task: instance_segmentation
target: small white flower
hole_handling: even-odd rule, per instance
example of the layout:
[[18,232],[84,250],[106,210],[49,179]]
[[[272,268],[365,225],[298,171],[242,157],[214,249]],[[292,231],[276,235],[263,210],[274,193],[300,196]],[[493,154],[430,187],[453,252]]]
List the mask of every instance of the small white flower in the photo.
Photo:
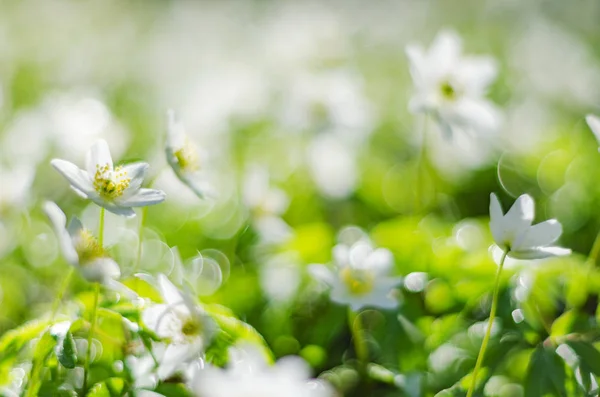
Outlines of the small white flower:
[[495,61],[490,57],[463,56],[461,39],[457,34],[451,31],[445,31],[438,34],[430,48],[426,50],[420,46],[410,45],[405,49],[410,63],[410,70],[416,91],[410,102],[410,110],[416,113],[423,112],[432,114],[446,131],[451,134],[454,128],[483,132],[494,131],[499,127],[500,116],[496,107],[485,98],[486,91],[491,82],[497,77],[497,67]]
[[326,283],[331,289],[330,296],[333,301],[343,304],[348,304],[354,310],[358,310],[366,306],[370,306],[388,309],[398,307],[398,301],[391,294],[393,288],[401,282],[401,278],[388,276],[393,265],[393,256],[389,250],[382,248],[375,249],[368,240],[362,239],[351,245],[338,244],[333,250],[335,266],[333,270],[326,266],[319,264],[309,265],[309,271],[313,277]]
[[91,282],[100,282],[106,284],[112,284],[112,281],[120,277],[120,271],[119,267],[115,261],[111,259],[95,237],[89,230],[84,228],[78,218],[73,217],[67,229],[66,224],[67,218],[61,209],[54,202],[44,202],[43,207],[44,211],[50,220],[57,236],[58,242],[63,255],[67,262],[79,270],[85,279]]
[[242,349],[231,349],[228,367],[224,369],[208,366],[196,370],[190,383],[193,391],[198,395],[205,397],[326,397],[333,396],[331,387],[321,381],[310,379],[309,368],[301,358],[293,356],[282,358],[274,366],[269,366],[259,351],[249,346]]
[[153,205],[164,201],[166,195],[160,190],[141,188],[144,176],[149,166],[146,162],[140,162],[114,167],[107,143],[103,140],[99,140],[91,148],[87,154],[86,165],[87,170],[82,170],[72,163],[64,160],[54,159],[51,162],[55,169],[67,179],[74,191],[84,198],[89,199],[111,212],[128,217],[134,217],[135,213],[132,207],[139,207]]
[[201,307],[194,303],[193,299],[176,288],[165,275],[159,274],[158,281],[160,290],[164,303],[153,305],[144,310],[142,314],[142,319],[145,325],[159,336],[166,339],[169,343],[162,358],[157,372],[160,379],[167,378],[180,369],[181,365],[197,359],[204,349],[208,340],[212,337],[216,329],[216,325],[211,317],[205,313]]
[[562,232],[562,226],[557,220],[551,219],[532,226],[534,215],[534,200],[528,195],[521,195],[506,214],[504,214],[498,199],[492,192],[490,206],[490,228],[496,245],[503,251],[508,251],[508,256],[518,259],[541,259],[546,257],[567,255],[571,253],[570,249],[552,246],[560,236]]
[[199,149],[189,138],[182,123],[177,120],[173,110],[167,111],[167,128],[166,153],[167,161],[172,168],[178,178],[196,194],[200,198],[211,197],[215,195],[213,188],[203,176],[201,171],[202,165],[200,161]]
[[[590,128],[599,144],[600,144],[600,118],[594,115],[590,114],[586,116],[586,121],[589,127]],[[598,149],[600,152],[600,147]]]

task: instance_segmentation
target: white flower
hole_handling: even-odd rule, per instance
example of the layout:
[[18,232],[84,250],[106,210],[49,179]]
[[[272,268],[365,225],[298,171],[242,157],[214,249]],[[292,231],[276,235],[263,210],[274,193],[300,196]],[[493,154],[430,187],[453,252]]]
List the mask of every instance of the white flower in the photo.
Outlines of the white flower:
[[405,49],[410,63],[410,70],[416,91],[410,102],[410,110],[417,113],[424,112],[432,114],[449,134],[456,128],[460,128],[468,131],[472,129],[478,132],[487,132],[496,130],[499,126],[500,118],[499,112],[493,104],[485,98],[487,88],[497,75],[497,67],[495,61],[489,57],[463,56],[461,39],[456,33],[449,31],[439,33],[430,48],[426,51],[421,46],[411,45]]
[[195,303],[191,297],[178,290],[164,275],[160,273],[158,280],[160,290],[164,303],[153,305],[144,310],[142,314],[142,319],[145,325],[160,337],[166,339],[169,343],[162,358],[157,372],[160,379],[167,378],[180,369],[182,364],[188,363],[198,358],[204,349],[208,340],[212,337],[216,329],[216,325],[210,316],[206,314],[202,308]]
[[199,198],[203,198],[215,195],[213,188],[203,176],[201,170],[202,165],[200,159],[198,148],[194,143],[190,141],[181,122],[177,121],[173,110],[167,111],[167,133],[166,148],[165,148],[167,160],[178,178],[196,194]]
[[508,256],[518,259],[541,259],[546,257],[567,255],[571,253],[570,249],[551,246],[560,236],[562,232],[562,226],[557,220],[551,219],[532,226],[534,215],[534,200],[528,195],[521,195],[505,215],[496,196],[492,192],[490,206],[490,228],[496,245],[503,251],[508,251]]
[[336,245],[333,250],[335,266],[333,270],[324,265],[314,264],[309,266],[309,271],[314,278],[324,282],[331,287],[330,297],[333,301],[343,304],[348,304],[354,310],[358,310],[366,306],[372,306],[382,308],[394,308],[398,306],[398,301],[391,294],[393,288],[401,282],[400,277],[390,277],[389,273],[393,265],[393,256],[389,250],[382,248],[375,249],[368,240],[362,239],[349,246],[342,244]]
[[85,279],[91,282],[100,282],[106,284],[112,284],[112,280],[120,278],[120,269],[116,262],[110,258],[104,249],[90,231],[84,228],[78,218],[73,217],[67,229],[66,224],[66,217],[62,210],[53,202],[44,202],[43,207],[44,211],[50,220],[56,233],[59,245],[63,255],[67,262],[79,270]]
[[[600,118],[594,115],[590,114],[586,116],[586,121],[589,127],[592,131],[596,139],[599,143],[600,145]],[[598,149],[600,152],[600,147]]]
[[141,188],[145,173],[149,167],[148,163],[140,162],[114,167],[107,143],[103,140],[99,140],[91,148],[87,154],[86,165],[87,170],[82,170],[74,164],[64,160],[53,159],[51,163],[57,171],[63,175],[70,183],[72,188],[81,196],[92,201],[111,212],[128,217],[134,217],[135,213],[132,207],[139,207],[153,205],[164,201],[165,195],[162,191],[151,189]]
[[310,379],[309,368],[301,358],[293,356],[282,358],[274,366],[269,366],[260,352],[248,346],[242,350],[236,349],[231,349],[228,367],[224,369],[208,366],[196,371],[190,383],[193,391],[198,395],[205,397],[328,397],[333,395],[331,388],[323,382]]

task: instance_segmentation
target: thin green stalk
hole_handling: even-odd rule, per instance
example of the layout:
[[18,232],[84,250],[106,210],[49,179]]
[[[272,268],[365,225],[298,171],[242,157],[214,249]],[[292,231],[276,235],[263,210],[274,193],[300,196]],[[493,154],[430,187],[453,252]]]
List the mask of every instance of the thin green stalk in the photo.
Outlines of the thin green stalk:
[[415,165],[415,175],[416,179],[415,184],[415,193],[414,212],[418,214],[422,211],[423,195],[425,190],[424,185],[424,167],[427,160],[426,156],[427,132],[428,117],[425,113],[422,123],[421,130],[421,138],[419,150]]
[[355,312],[349,307],[348,314],[348,318],[349,326],[351,331],[355,349],[357,357],[359,361],[361,367],[361,371],[365,370],[368,362],[369,358],[368,348],[364,336],[364,332],[361,318],[359,313]]
[[98,240],[100,247],[103,247],[104,233],[105,210],[104,207],[101,207],[100,212],[99,231],[98,230],[99,237],[98,235]]
[[97,309],[99,297],[100,287],[100,283],[94,283],[95,288],[94,295],[94,302],[92,307],[91,322],[90,329],[88,334],[87,343],[87,349],[86,356],[84,364],[83,387],[83,395],[87,394],[87,389],[89,369],[91,358],[91,348],[93,337],[94,332],[96,324],[97,314]]
[[61,302],[65,293],[68,288],[72,276],[75,270],[72,266],[67,275],[64,279],[57,296],[53,304],[50,322],[54,322],[55,317]]
[[600,232],[599,232],[596,237],[589,255],[588,260],[591,264],[595,266],[597,263],[598,256],[600,255]]
[[495,281],[491,310],[486,332],[479,352],[475,367],[473,371],[471,384],[466,397],[472,397],[473,394],[476,387],[477,379],[477,375],[484,359],[490,337],[494,319],[495,319],[497,309],[499,292],[500,280],[503,266],[509,250],[505,250],[498,266]]
[[142,211],[142,213],[139,228],[139,234],[138,249],[136,263],[134,270],[134,273],[138,273],[141,262],[142,247],[143,237],[143,231],[146,219],[147,213],[147,208],[149,207],[143,207],[141,211]]

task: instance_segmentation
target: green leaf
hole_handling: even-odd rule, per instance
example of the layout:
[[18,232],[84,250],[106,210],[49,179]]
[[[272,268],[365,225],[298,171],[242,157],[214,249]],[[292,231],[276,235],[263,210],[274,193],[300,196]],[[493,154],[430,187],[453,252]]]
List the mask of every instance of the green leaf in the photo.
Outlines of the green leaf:
[[525,397],[537,397],[544,396],[549,393],[551,395],[564,397],[567,395],[565,387],[566,379],[565,367],[561,358],[552,350],[539,346],[535,350],[531,356],[528,371],[525,382]]
[[57,343],[55,351],[57,357],[60,363],[66,368],[70,369],[75,368],[77,361],[77,352],[75,342],[71,332],[67,332],[63,339]]
[[49,320],[33,320],[35,321],[28,322],[17,328],[5,333],[0,340],[0,362],[1,362],[11,357],[9,355],[18,353],[29,341],[39,336],[39,334],[45,330],[49,324]]
[[600,376],[600,352],[590,343],[582,341],[569,341],[565,343],[574,350],[579,358],[581,363],[590,371],[597,376]]

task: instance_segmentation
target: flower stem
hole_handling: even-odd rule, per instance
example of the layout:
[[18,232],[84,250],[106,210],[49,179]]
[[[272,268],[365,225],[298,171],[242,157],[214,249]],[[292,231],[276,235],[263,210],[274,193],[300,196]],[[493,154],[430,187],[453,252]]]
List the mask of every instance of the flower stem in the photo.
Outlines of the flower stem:
[[428,116],[426,113],[423,118],[421,129],[420,140],[419,145],[420,145],[415,164],[415,175],[416,179],[415,184],[415,191],[414,212],[418,214],[422,209],[423,199],[425,188],[424,184],[425,168],[427,159],[426,155],[427,133]]
[[594,241],[593,245],[588,258],[589,263],[590,263],[595,266],[597,263],[598,256],[600,255],[600,232],[599,232],[596,237]]
[[478,356],[475,367],[473,371],[471,384],[466,397],[470,397],[473,395],[476,385],[478,372],[483,362],[485,354],[491,334],[491,332],[497,309],[500,281],[502,271],[505,260],[509,250],[505,250],[499,263],[496,275],[491,310],[487,328]]
[[98,235],[98,240],[100,247],[103,247],[104,233],[105,210],[104,208],[105,207],[101,207],[100,212],[99,228]]
[[83,395],[87,394],[87,384],[89,369],[91,358],[91,349],[93,334],[95,329],[97,316],[97,309],[99,297],[100,287],[100,283],[94,283],[94,300],[92,308],[92,312],[90,322],[91,322],[90,329],[88,334],[87,343],[87,349],[85,361],[84,365],[83,386]]
[[146,219],[147,213],[147,208],[149,207],[143,207],[141,211],[142,211],[142,213],[139,228],[139,232],[138,249],[136,263],[134,269],[134,273],[137,273],[139,269],[141,262],[142,249],[143,235],[143,231]]
[[72,276],[75,270],[73,267],[71,267],[61,286],[52,308],[51,317],[51,322],[53,322],[61,302],[62,302],[63,297],[68,287]]
[[356,312],[349,308],[348,313],[348,320],[354,344],[355,350],[360,366],[361,371],[365,371],[369,358],[369,354],[367,345],[364,336],[364,331],[360,314]]

